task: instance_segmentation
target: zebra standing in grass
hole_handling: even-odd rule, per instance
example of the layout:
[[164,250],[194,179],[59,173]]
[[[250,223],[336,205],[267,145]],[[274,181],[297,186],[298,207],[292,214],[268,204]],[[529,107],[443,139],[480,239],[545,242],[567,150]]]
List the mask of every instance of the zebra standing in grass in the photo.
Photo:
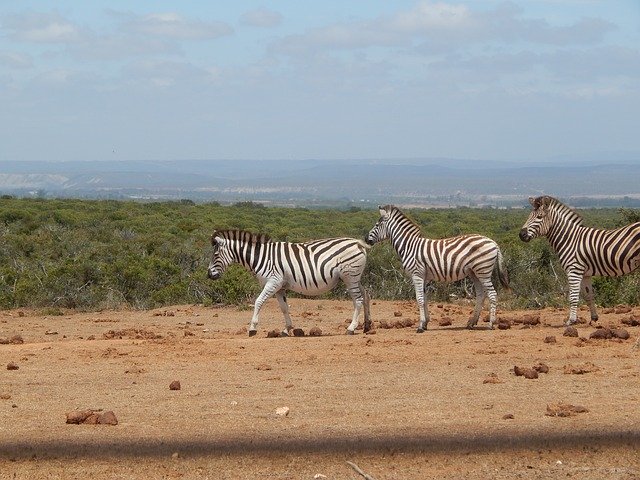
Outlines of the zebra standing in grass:
[[471,328],[476,325],[486,296],[490,299],[490,325],[492,329],[495,320],[497,295],[491,280],[492,272],[497,263],[501,283],[507,288],[509,283],[501,252],[496,242],[486,237],[474,234],[440,239],[429,239],[422,236],[419,227],[395,206],[389,205],[379,207],[381,217],[368,234],[365,240],[371,245],[389,238],[400,258],[405,271],[410,275],[414,285],[416,298],[420,311],[420,321],[417,332],[422,333],[427,327],[429,316],[425,296],[425,283],[434,280],[447,282],[461,280],[467,277],[472,279],[476,292],[476,303],[472,318],[467,322],[467,327]]
[[519,235],[520,239],[527,242],[536,237],[547,236],[552,249],[556,252],[568,278],[570,310],[567,326],[577,322],[577,310],[579,295],[581,290],[589,306],[592,321],[598,321],[598,316],[594,301],[594,294],[591,276],[621,276],[636,270],[640,265],[640,222],[612,230],[599,229],[583,226],[583,220],[579,214],[553,197],[547,196],[534,197],[528,198],[533,208]]
[[224,230],[214,232],[211,238],[213,249],[212,257],[208,269],[208,277],[217,280],[231,263],[238,263],[256,275],[263,289],[255,302],[254,310],[249,329],[249,336],[256,335],[259,312],[264,302],[270,297],[275,294],[285,319],[286,326],[281,335],[286,337],[293,327],[285,297],[286,290],[291,290],[301,294],[314,296],[327,292],[336,286],[341,279],[345,284],[354,304],[354,312],[352,320],[347,330],[347,334],[353,334],[357,326],[360,310],[364,305],[364,332],[371,328],[369,309],[369,297],[361,283],[361,277],[365,268],[368,245],[361,241],[351,238],[336,238],[317,240],[304,243],[296,243],[271,241],[268,236],[240,230]]

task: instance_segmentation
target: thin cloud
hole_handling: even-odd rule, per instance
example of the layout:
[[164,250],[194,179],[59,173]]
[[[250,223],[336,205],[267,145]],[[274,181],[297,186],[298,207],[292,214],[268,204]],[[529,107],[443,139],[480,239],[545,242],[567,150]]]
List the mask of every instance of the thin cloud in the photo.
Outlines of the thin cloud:
[[131,15],[129,19],[123,27],[126,31],[139,34],[176,39],[213,39],[233,34],[233,28],[225,22],[215,21],[206,22],[188,19],[178,13],[170,12],[164,13],[153,13],[141,16],[137,16]]
[[33,62],[31,56],[25,54],[7,51],[0,51],[0,65],[10,68],[17,69],[27,69],[33,67]]
[[240,18],[240,23],[249,26],[267,28],[275,27],[281,24],[283,19],[282,15],[278,12],[263,8],[258,8],[245,12]]
[[56,12],[49,13],[27,12],[29,13],[7,15],[1,18],[0,25],[2,30],[6,31],[11,39],[24,42],[39,43],[73,43],[81,41],[85,33],[77,26]]

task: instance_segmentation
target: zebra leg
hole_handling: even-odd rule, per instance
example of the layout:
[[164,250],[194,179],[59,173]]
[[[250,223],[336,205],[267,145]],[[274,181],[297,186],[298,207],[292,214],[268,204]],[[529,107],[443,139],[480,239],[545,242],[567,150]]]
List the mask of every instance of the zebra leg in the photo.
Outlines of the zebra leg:
[[420,322],[416,333],[423,333],[427,328],[429,320],[429,316],[427,304],[426,299],[425,285],[424,278],[418,275],[413,275],[412,279],[414,286],[417,304],[418,304],[420,315]]
[[476,302],[474,310],[472,316],[469,320],[467,324],[467,328],[470,329],[477,325],[482,309],[484,303],[485,297],[485,289],[483,284],[475,274],[471,273],[468,276],[472,279],[476,293]]
[[366,289],[361,286],[361,289],[363,293],[363,297],[364,303],[363,302],[364,310],[364,325],[363,330],[365,334],[370,331],[372,327],[372,323],[370,313],[370,296]]
[[272,296],[281,289],[281,282],[277,280],[271,279],[266,282],[261,293],[257,298],[254,305],[254,310],[252,318],[250,323],[249,330],[249,336],[254,336],[257,332],[257,327],[259,318],[259,312],[263,304],[268,298]]
[[489,297],[490,306],[489,325],[490,329],[494,329],[494,323],[496,319],[497,299],[497,294],[495,289],[489,277],[484,282],[484,288],[488,297]]
[[[353,335],[355,330],[359,324],[358,320],[361,308],[365,300],[364,297],[366,293],[363,295],[364,290],[359,282],[356,283],[345,281],[346,286],[347,284],[348,291],[353,301],[354,311],[352,321],[348,327],[346,333],[349,335]],[[368,310],[367,306],[364,311]]]
[[293,329],[292,322],[289,312],[289,308],[288,306],[284,289],[278,291],[275,295],[285,319],[285,330],[281,331],[281,336],[289,336],[289,332]]
[[591,321],[598,321],[598,316],[594,300],[594,290],[592,284],[592,277],[584,277],[582,280],[581,287],[582,293],[590,308]]
[[569,288],[569,300],[570,306],[569,317],[565,325],[567,326],[575,324],[577,321],[577,311],[579,298],[580,288],[582,281],[583,276],[582,272],[571,271],[567,272]]

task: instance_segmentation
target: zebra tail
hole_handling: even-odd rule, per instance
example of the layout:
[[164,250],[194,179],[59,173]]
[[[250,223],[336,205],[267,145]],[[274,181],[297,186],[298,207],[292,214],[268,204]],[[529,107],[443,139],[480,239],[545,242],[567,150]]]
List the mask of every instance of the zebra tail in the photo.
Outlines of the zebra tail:
[[509,284],[509,277],[501,250],[498,247],[498,259],[497,266],[499,279],[501,284],[507,291],[511,291],[511,288]]

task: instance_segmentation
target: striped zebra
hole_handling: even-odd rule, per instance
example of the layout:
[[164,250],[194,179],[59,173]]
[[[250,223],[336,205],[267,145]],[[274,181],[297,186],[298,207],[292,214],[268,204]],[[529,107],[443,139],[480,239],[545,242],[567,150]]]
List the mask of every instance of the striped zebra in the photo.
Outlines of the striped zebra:
[[476,305],[472,316],[467,325],[467,329],[476,326],[481,312],[485,297],[488,296],[490,301],[490,329],[495,322],[497,295],[491,280],[492,272],[497,263],[500,281],[507,289],[509,282],[502,255],[497,243],[486,237],[474,234],[440,239],[429,239],[422,236],[419,227],[394,205],[379,206],[381,217],[368,234],[365,240],[371,245],[389,238],[393,247],[401,259],[405,272],[411,276],[420,313],[420,321],[417,332],[424,332],[429,321],[428,309],[426,303],[425,283],[431,281],[457,281],[468,277],[472,279],[476,292]]
[[366,263],[368,245],[359,240],[350,238],[333,238],[297,243],[271,241],[267,235],[253,233],[241,230],[222,230],[213,232],[211,239],[213,250],[208,270],[208,278],[217,280],[231,263],[238,263],[253,273],[259,281],[263,289],[255,302],[254,310],[249,329],[249,337],[256,334],[260,309],[265,301],[275,294],[285,319],[286,326],[281,335],[287,337],[293,327],[285,295],[287,289],[301,294],[315,296],[332,290],[342,279],[354,303],[353,319],[347,329],[347,334],[353,334],[357,326],[360,310],[364,305],[364,332],[370,331],[371,325],[368,294],[361,284],[361,279]]
[[536,237],[546,236],[552,248],[559,257],[560,262],[568,277],[570,311],[566,325],[574,324],[577,320],[577,307],[581,290],[589,306],[592,321],[598,321],[598,316],[594,301],[594,293],[592,283],[592,276],[621,276],[636,270],[640,265],[640,222],[612,230],[597,229],[582,225],[583,220],[579,214],[553,197],[542,196],[535,198],[529,197],[533,209],[519,234],[520,239],[527,242]]

